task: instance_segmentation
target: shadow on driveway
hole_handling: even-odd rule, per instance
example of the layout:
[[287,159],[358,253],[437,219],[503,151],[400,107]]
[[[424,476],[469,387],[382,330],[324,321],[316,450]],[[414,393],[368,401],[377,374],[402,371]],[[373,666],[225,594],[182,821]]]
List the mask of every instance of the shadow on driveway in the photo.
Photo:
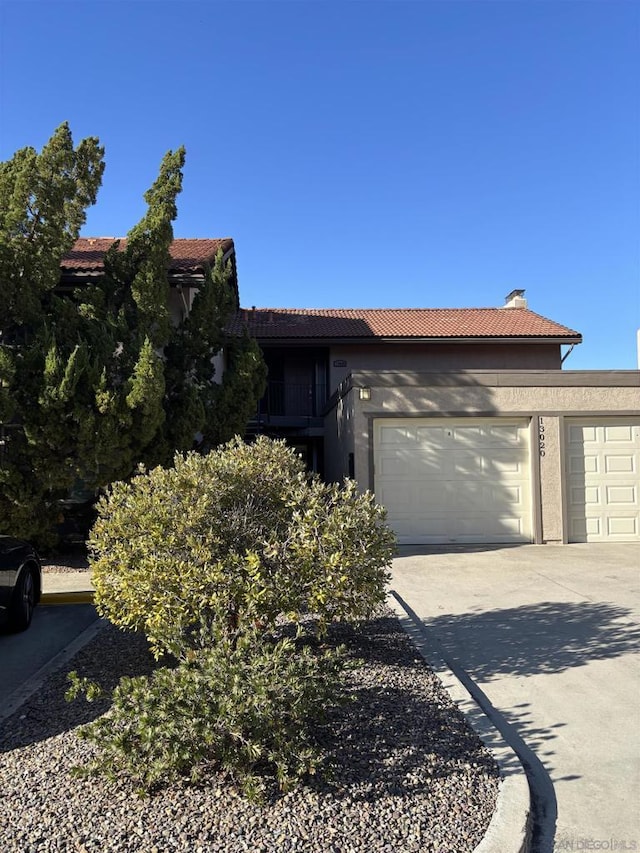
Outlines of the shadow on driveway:
[[463,649],[465,670],[478,682],[487,682],[504,674],[520,676],[556,673],[597,660],[609,659],[636,652],[640,641],[640,629],[632,618],[632,611],[613,604],[585,601],[576,603],[547,601],[510,608],[440,616],[426,619],[424,624],[435,633],[444,647],[451,650],[457,647]]

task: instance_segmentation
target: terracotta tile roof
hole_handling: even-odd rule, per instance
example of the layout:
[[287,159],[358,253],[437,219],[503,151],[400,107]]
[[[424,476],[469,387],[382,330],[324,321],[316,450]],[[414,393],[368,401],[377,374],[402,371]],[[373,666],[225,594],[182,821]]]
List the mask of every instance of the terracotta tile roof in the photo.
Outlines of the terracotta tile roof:
[[[203,264],[212,262],[220,248],[225,252],[233,248],[233,242],[232,238],[212,239],[186,239],[178,238],[173,241],[170,251],[172,260],[171,267],[172,271],[179,272],[195,271],[202,268]],[[116,239],[120,239],[120,247],[125,248],[127,238],[102,237],[100,238],[79,238],[70,253],[66,255],[61,264],[63,273],[90,272],[100,272],[103,268],[103,259],[105,254]]]
[[552,321],[526,308],[490,308],[426,309],[240,309],[228,329],[233,333],[241,333],[246,327],[250,334],[261,340],[322,339],[439,339],[462,338],[542,338],[569,340],[577,342],[581,340],[580,333]]

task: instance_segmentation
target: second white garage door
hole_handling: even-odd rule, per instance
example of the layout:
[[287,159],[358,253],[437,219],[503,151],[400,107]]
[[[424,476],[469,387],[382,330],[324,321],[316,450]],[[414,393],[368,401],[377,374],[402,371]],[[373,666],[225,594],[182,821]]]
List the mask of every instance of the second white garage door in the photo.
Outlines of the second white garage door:
[[640,420],[614,417],[585,420],[567,419],[567,478],[569,542],[595,542],[640,541]]
[[374,424],[374,470],[376,499],[388,509],[388,521],[402,544],[489,543],[528,542],[532,540],[529,421],[497,418],[465,419],[394,419],[377,419]]

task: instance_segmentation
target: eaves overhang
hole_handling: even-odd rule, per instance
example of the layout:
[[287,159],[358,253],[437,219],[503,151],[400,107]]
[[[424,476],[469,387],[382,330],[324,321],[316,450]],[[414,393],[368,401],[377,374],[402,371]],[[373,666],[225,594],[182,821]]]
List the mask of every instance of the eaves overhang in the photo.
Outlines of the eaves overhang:
[[[235,257],[235,247],[232,238],[200,239],[175,238],[171,245],[167,268],[167,275],[171,283],[196,286],[204,281],[207,270],[214,265],[218,253],[221,249],[224,263]],[[119,245],[121,251],[126,250],[127,238],[106,237],[92,238],[78,238],[73,248],[62,260],[60,266],[60,283],[65,287],[91,283],[105,274],[104,258],[114,245]]]
[[[105,277],[104,269],[98,270],[80,270],[72,272],[63,272],[60,279],[60,288],[73,287],[96,283]],[[178,285],[196,287],[200,286],[204,282],[205,278],[204,274],[201,270],[195,271],[174,271],[168,270],[167,277],[170,285]]]
[[477,344],[486,343],[507,345],[515,343],[532,344],[552,344],[565,345],[582,343],[582,335],[568,336],[510,336],[506,337],[488,336],[428,337],[381,337],[331,338],[295,337],[283,338],[255,335],[256,341],[262,346],[325,346],[371,344]]

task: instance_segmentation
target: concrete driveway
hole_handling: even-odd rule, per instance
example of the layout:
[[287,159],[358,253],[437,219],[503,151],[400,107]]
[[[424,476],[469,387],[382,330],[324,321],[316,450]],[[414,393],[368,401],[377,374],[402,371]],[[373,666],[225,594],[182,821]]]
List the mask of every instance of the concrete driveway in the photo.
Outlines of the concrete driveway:
[[394,561],[391,587],[424,624],[427,636],[440,647],[453,668],[465,670],[530,752],[529,766],[539,775],[538,783],[546,794],[546,828],[541,837],[544,850],[640,850],[640,545],[626,544],[551,546],[483,547],[452,550],[402,547]]
[[72,643],[84,630],[98,619],[95,608],[89,604],[57,607],[42,605],[35,609],[32,623],[29,629],[23,632],[12,634],[0,630],[0,653],[1,667],[0,690],[0,709],[11,693],[27,681],[58,654]]

